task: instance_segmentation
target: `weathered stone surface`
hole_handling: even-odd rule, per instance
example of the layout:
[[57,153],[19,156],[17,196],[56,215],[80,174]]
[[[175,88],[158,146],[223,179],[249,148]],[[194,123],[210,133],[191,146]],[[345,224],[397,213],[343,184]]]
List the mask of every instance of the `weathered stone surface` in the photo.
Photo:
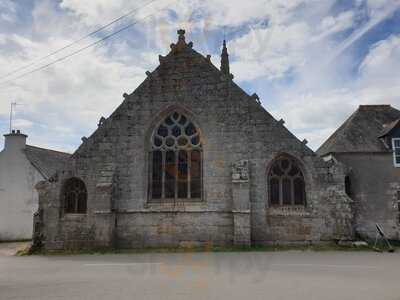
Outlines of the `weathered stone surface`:
[[400,240],[400,168],[394,164],[393,151],[393,138],[400,138],[400,111],[389,105],[361,105],[319,149],[318,153],[328,160],[345,164],[348,184],[348,192],[354,201],[352,205],[354,213],[353,227],[356,235],[369,240],[374,239],[377,232],[376,223],[380,226],[389,239]]
[[[178,42],[167,56],[160,58],[160,64],[133,93],[126,96],[124,101],[74,153],[72,162],[60,176],[58,182],[48,183],[40,196],[40,204],[43,211],[45,245],[47,249],[79,247],[149,247],[195,245],[263,244],[284,241],[310,241],[329,240],[352,234],[350,200],[344,193],[344,170],[331,167],[316,155],[276,120],[252,97],[248,95],[233,82],[230,75],[222,73],[205,57],[191,49],[180,32]],[[176,111],[183,114],[200,127],[203,151],[203,196],[200,202],[152,203],[148,193],[149,147],[151,134],[157,124],[169,113]],[[267,170],[272,161],[283,153],[293,156],[302,164],[305,174],[307,205],[299,210],[290,208],[284,213],[279,213],[268,205],[268,189]],[[88,196],[87,213],[77,218],[63,214],[60,193],[63,181],[72,176],[79,177],[86,183]],[[240,161],[239,176],[232,176],[232,167]]]

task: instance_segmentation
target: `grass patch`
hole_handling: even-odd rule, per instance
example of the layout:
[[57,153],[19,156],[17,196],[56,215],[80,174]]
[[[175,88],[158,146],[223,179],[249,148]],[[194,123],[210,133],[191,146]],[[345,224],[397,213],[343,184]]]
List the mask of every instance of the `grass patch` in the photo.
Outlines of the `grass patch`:
[[32,254],[28,246],[27,248],[18,250],[15,254],[15,256],[27,256]]
[[73,249],[47,251],[41,250],[33,252],[23,250],[18,254],[19,256],[35,254],[33,255],[94,255],[117,254],[134,254],[157,253],[193,253],[216,252],[214,253],[223,252],[271,252],[294,251],[313,251],[317,252],[330,251],[349,251],[353,252],[360,251],[373,251],[371,246],[365,246],[339,245],[335,243],[322,243],[320,244],[307,244],[279,245],[257,246],[211,246],[209,245],[201,247],[185,247],[163,248],[150,248],[116,249],[83,249],[79,250]]

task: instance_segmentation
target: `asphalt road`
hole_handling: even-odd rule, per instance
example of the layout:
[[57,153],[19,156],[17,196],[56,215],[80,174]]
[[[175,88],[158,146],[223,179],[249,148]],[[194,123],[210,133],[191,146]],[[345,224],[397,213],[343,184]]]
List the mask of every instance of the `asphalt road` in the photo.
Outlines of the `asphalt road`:
[[286,252],[202,253],[152,254],[87,255],[73,256],[32,256],[28,257],[0,256],[0,299],[92,299],[96,300],[109,299],[219,299],[243,299],[247,300],[266,299],[347,300],[384,300],[389,299],[400,300],[400,253],[384,254],[369,252],[309,252],[292,251]]

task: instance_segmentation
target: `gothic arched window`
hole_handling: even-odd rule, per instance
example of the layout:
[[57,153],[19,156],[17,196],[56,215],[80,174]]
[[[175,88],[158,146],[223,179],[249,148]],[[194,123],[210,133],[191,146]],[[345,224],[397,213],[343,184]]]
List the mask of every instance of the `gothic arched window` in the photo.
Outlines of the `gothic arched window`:
[[64,206],[64,213],[82,214],[86,213],[87,209],[87,192],[85,184],[83,181],[77,178],[73,177],[68,179],[64,184],[62,191],[63,200]]
[[185,116],[177,112],[173,112],[163,120],[154,131],[151,138],[150,168],[150,186],[149,184],[150,199],[156,200],[169,199],[196,199],[198,200],[202,198],[202,148],[199,129]]
[[275,160],[270,170],[268,178],[269,188],[269,202],[271,206],[305,205],[306,203],[305,183],[303,174],[296,161],[289,157],[283,156]]

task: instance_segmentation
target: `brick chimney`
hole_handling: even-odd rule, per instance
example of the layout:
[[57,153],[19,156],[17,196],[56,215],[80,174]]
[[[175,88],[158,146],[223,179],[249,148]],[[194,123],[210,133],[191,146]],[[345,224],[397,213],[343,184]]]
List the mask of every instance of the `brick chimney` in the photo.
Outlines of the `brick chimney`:
[[15,152],[20,150],[24,150],[26,146],[26,141],[27,135],[21,133],[20,130],[12,130],[12,132],[4,135],[5,139],[4,151],[7,152]]

